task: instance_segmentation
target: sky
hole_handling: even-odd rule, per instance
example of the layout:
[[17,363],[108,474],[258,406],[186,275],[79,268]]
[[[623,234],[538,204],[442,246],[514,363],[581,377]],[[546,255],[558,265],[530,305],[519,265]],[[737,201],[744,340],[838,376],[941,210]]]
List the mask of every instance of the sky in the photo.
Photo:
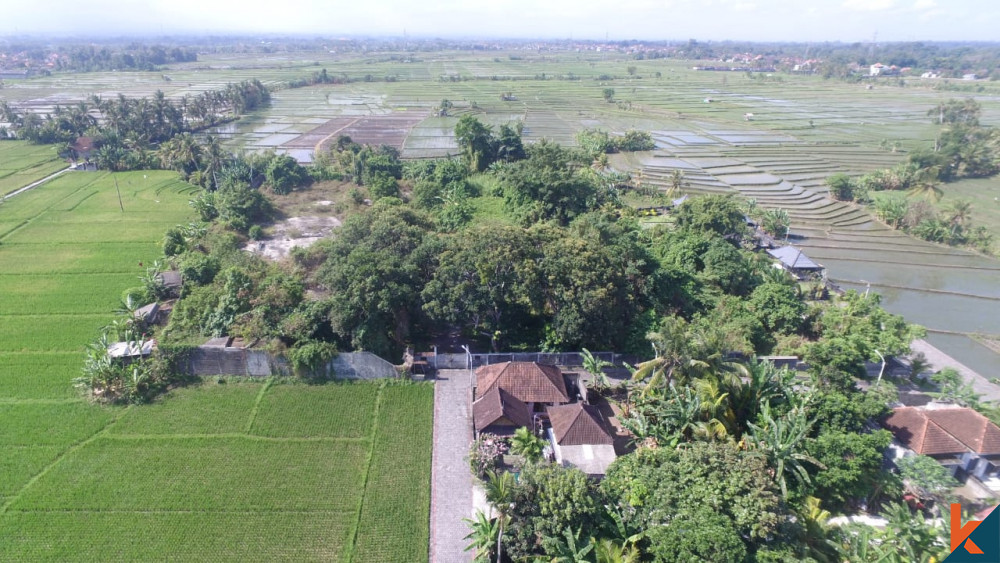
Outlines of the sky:
[[8,0],[0,17],[0,35],[21,34],[79,35],[136,35],[190,33],[295,33],[329,36],[365,35],[510,38],[684,40],[820,41],[867,42],[877,36],[877,41],[1000,41],[1000,2],[991,0],[451,0],[42,0]]

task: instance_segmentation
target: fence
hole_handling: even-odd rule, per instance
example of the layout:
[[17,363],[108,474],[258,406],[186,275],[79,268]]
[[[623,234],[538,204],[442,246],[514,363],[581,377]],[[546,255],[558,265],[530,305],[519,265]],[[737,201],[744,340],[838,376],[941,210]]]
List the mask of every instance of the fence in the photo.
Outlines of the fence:
[[[462,353],[454,354],[444,353],[429,355],[428,364],[435,369],[472,369],[485,365],[507,362],[534,362],[546,365],[579,366],[583,364],[583,354],[579,352],[550,353],[546,352],[523,352],[519,353]],[[626,359],[624,355],[611,352],[598,352],[592,353],[595,358],[609,362],[615,366],[621,366]]]
[[[265,377],[275,375],[290,375],[292,371],[287,361],[282,357],[272,355],[266,351],[250,349],[203,346],[192,350],[187,359],[187,372],[192,375],[201,376],[216,376],[221,375],[259,377]],[[369,352],[340,353],[326,367],[326,375],[343,379],[377,379],[398,377],[398,373],[391,363]]]

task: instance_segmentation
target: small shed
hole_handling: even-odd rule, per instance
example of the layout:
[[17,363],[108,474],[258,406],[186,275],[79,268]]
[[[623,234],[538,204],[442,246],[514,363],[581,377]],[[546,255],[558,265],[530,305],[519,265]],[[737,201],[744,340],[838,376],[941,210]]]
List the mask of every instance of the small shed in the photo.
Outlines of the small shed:
[[592,476],[604,476],[609,465],[617,458],[614,447],[614,438],[597,407],[580,403],[574,403],[566,405],[552,406],[547,409],[551,425],[549,436],[557,463],[569,467],[575,467]]
[[794,246],[785,246],[767,250],[768,254],[779,261],[781,267],[788,271],[800,279],[808,278],[821,273],[825,268],[811,259],[800,249]]
[[113,359],[126,361],[130,361],[145,357],[150,356],[156,347],[156,340],[150,340],[117,342],[109,346],[107,350],[108,355]]
[[160,303],[154,302],[137,309],[133,314],[135,319],[146,326],[157,324],[159,319],[160,307]]

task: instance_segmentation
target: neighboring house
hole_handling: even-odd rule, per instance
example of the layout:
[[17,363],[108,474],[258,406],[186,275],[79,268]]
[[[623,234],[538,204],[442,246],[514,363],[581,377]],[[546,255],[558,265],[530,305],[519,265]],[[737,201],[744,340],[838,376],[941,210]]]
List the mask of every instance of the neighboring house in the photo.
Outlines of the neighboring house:
[[556,462],[564,466],[577,468],[591,476],[604,476],[609,465],[617,458],[614,447],[614,438],[598,409],[594,406],[581,403],[573,403],[568,405],[550,406],[547,410],[551,426],[548,432]]
[[899,407],[881,423],[891,431],[898,444],[896,458],[912,453],[932,457],[951,471],[953,475],[959,476],[960,472],[985,480],[1000,475],[1000,428],[980,413],[968,408],[949,407],[935,407],[930,405],[925,407]]
[[874,77],[877,76],[884,76],[897,75],[900,73],[900,69],[894,65],[890,66],[884,65],[880,63],[876,63],[870,66],[870,76]]
[[543,412],[546,406],[569,403],[570,399],[562,372],[558,367],[530,362],[506,362],[479,367],[476,371],[476,380],[475,399],[483,397],[494,388],[502,389],[515,398],[526,404],[530,412]]
[[526,404],[499,387],[494,386],[475,401],[472,406],[474,424],[477,435],[484,432],[500,436],[512,436],[518,427],[534,428],[533,415]]
[[802,250],[793,246],[785,246],[767,250],[768,254],[779,261],[781,267],[799,279],[806,279],[822,273],[824,268],[806,256]]
[[88,161],[90,160],[92,155],[96,150],[96,143],[95,138],[83,136],[77,138],[75,142],[69,147],[74,151],[77,160]]
[[178,295],[183,285],[183,278],[180,272],[173,270],[167,270],[159,273],[156,276],[165,289],[172,295]]

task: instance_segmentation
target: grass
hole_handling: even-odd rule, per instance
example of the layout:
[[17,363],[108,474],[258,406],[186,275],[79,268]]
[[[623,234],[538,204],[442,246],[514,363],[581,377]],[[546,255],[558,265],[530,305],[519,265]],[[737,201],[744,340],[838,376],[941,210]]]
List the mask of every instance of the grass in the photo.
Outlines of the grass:
[[112,420],[114,413],[112,409],[93,408],[88,404],[81,402],[59,404],[27,403],[0,404],[0,420],[5,421],[0,427],[0,445],[11,446],[66,445],[81,441],[93,435]]
[[73,351],[71,352],[32,352],[3,354],[4,367],[0,371],[0,399],[54,399],[73,398],[78,396],[76,392],[68,383],[69,378],[79,373],[82,366],[80,353]]
[[114,435],[167,435],[178,434],[199,435],[240,433],[244,431],[248,417],[262,385],[241,383],[207,384],[177,389],[153,403],[142,408],[131,409],[109,432]]

